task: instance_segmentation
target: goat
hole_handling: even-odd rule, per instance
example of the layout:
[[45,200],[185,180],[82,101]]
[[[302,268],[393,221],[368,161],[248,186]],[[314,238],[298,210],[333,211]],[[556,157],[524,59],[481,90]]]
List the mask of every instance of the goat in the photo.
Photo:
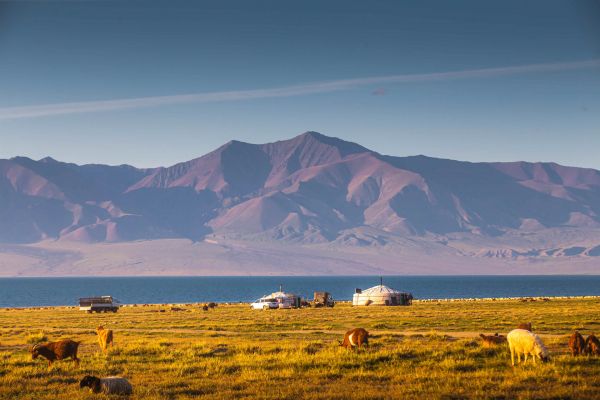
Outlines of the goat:
[[521,329],[526,330],[530,332],[532,332],[532,326],[531,322],[526,322],[528,323],[520,323],[517,327],[517,329]]
[[581,355],[584,353],[586,345],[583,336],[577,331],[575,331],[571,336],[569,340],[569,347],[573,356],[576,356]]
[[506,337],[497,333],[494,335],[486,335],[482,334],[478,335],[481,337],[482,342],[485,347],[493,347],[506,343],[507,341]]
[[101,393],[109,395],[113,394],[116,395],[131,395],[133,390],[131,385],[126,378],[114,376],[103,378],[99,378],[87,375],[80,381],[80,388],[89,387],[92,392],[97,394]]
[[592,333],[586,338],[585,345],[585,353],[589,355],[600,355],[600,340]]
[[340,342],[340,346],[344,347],[347,349],[354,349],[354,347],[358,347],[359,350],[363,345],[368,345],[368,338],[369,334],[365,329],[361,328],[355,328],[350,330],[345,333],[344,338],[342,342]]
[[105,354],[108,350],[108,345],[110,344],[112,348],[113,347],[114,347],[113,335],[113,331],[109,329],[108,330],[106,329],[102,326],[98,326],[96,330],[96,332],[98,336],[98,342],[101,349]]
[[525,329],[515,329],[508,333],[507,338],[511,355],[511,362],[513,366],[515,365],[514,360],[515,353],[517,356],[517,363],[520,363],[520,358],[521,352],[524,356],[524,364],[527,360],[529,354],[532,356],[534,365],[537,356],[543,362],[549,361],[549,355],[548,351],[541,340],[539,336]]
[[77,352],[79,343],[68,339],[57,341],[58,342],[50,342],[43,344],[37,344],[31,347],[29,351],[31,354],[34,360],[39,356],[46,358],[49,366],[56,360],[62,360],[70,357],[75,363],[77,365],[79,365],[79,360],[77,357]]

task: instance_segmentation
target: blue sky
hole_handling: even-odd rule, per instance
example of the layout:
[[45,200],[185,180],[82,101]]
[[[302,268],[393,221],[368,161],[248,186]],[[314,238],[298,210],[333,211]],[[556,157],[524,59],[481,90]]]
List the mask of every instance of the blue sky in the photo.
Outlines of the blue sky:
[[365,2],[321,1],[225,1],[203,2],[160,1],[0,2],[0,158],[23,155],[38,159],[46,156],[77,163],[128,163],[143,167],[167,165],[197,157],[232,139],[258,143],[284,139],[309,130],[354,141],[381,153],[397,155],[419,154],[470,161],[549,161],[600,169],[600,3],[593,1],[390,1]]

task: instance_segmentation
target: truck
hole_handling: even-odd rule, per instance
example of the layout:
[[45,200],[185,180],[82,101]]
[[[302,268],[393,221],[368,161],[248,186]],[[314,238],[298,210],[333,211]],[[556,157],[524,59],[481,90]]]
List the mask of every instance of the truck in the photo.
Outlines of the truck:
[[333,298],[329,292],[325,292],[318,291],[314,292],[314,298],[313,302],[315,307],[334,307],[335,303]]
[[89,313],[98,312],[96,313],[105,312],[117,312],[121,305],[119,301],[111,296],[101,296],[97,297],[88,297],[79,299],[79,310]]

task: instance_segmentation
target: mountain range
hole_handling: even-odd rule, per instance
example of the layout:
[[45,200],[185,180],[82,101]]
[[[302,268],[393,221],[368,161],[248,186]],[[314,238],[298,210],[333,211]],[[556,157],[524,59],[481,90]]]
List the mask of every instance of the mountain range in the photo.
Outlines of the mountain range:
[[168,167],[141,169],[130,166],[82,165],[61,162],[48,157],[37,161],[24,157],[0,160],[0,275],[173,274],[230,274],[479,273],[600,273],[600,171],[548,163],[510,162],[473,163],[420,156],[400,157],[379,154],[360,145],[311,131],[290,139],[262,145],[231,141],[204,156]]

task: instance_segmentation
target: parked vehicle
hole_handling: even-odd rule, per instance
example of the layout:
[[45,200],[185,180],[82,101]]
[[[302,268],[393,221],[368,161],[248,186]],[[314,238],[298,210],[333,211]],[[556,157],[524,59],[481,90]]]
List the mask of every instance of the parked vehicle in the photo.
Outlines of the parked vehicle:
[[254,309],[262,310],[269,309],[275,309],[279,307],[279,304],[275,298],[261,298],[254,301],[256,302],[251,303],[251,308]]
[[250,304],[252,309],[274,309],[278,308],[280,309],[297,308],[301,307],[302,299],[298,296],[294,294],[284,292],[280,285],[280,291],[272,293],[261,298]]
[[335,303],[333,298],[329,292],[314,292],[314,298],[313,302],[315,307],[334,307]]
[[121,305],[119,301],[111,296],[102,296],[98,297],[79,298],[79,308],[81,311],[85,311],[89,313],[96,312],[117,312]]

